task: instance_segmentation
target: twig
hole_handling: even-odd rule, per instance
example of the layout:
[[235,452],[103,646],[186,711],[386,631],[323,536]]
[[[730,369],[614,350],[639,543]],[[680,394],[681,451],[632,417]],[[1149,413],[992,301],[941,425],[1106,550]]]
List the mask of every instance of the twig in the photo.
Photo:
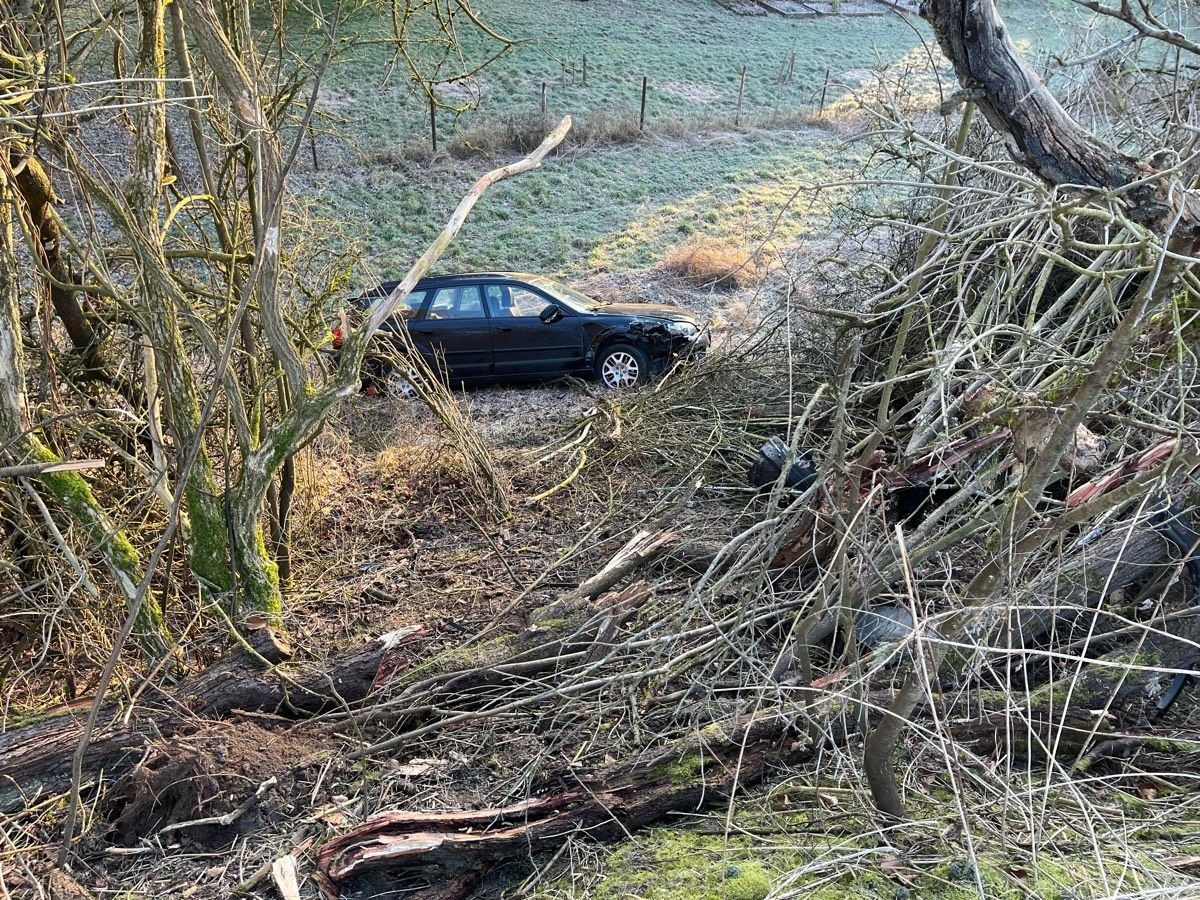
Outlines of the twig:
[[169,824],[158,830],[160,835],[183,829],[201,826],[216,826],[225,827],[231,824],[251,809],[265,794],[269,789],[277,785],[278,781],[277,776],[271,776],[261,783],[254,794],[248,797],[235,809],[220,816],[208,817]]
[[78,471],[101,468],[106,464],[103,460],[94,459],[90,460],[67,461],[52,463],[27,464],[4,467],[0,467],[0,478],[19,478],[56,472],[73,471]]

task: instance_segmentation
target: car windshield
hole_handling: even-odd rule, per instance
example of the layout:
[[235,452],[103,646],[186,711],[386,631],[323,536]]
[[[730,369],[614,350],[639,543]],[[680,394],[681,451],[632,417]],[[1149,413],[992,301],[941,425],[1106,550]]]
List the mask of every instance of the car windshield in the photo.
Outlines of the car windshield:
[[555,298],[577,312],[589,312],[599,309],[605,304],[554,280],[542,277],[530,277],[528,281],[550,294]]

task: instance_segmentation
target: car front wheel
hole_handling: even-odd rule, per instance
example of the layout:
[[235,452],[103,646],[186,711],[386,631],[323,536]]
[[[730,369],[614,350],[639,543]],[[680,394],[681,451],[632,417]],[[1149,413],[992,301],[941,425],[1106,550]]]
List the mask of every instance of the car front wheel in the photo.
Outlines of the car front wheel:
[[636,347],[626,344],[615,344],[602,351],[596,362],[596,372],[598,380],[606,387],[614,389],[628,389],[645,383],[649,377],[649,363],[645,354]]

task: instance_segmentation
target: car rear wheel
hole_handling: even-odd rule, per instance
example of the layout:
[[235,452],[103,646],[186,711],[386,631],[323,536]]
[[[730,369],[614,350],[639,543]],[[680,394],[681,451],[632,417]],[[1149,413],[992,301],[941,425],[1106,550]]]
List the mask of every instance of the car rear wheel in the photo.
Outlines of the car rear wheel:
[[408,401],[417,399],[419,394],[413,382],[418,375],[411,366],[407,367],[396,366],[392,368],[387,377],[386,384],[386,392],[389,396]]
[[649,377],[649,363],[647,357],[640,349],[628,344],[614,344],[601,352],[596,363],[596,374],[599,381],[606,387],[613,389],[629,389],[645,383]]

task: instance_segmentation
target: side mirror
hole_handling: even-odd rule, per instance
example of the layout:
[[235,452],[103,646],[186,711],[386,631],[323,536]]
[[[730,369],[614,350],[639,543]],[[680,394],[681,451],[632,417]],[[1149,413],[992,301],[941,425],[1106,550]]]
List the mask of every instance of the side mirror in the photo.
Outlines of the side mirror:
[[542,323],[547,325],[555,323],[563,318],[562,310],[556,304],[550,304],[540,312],[538,317]]

